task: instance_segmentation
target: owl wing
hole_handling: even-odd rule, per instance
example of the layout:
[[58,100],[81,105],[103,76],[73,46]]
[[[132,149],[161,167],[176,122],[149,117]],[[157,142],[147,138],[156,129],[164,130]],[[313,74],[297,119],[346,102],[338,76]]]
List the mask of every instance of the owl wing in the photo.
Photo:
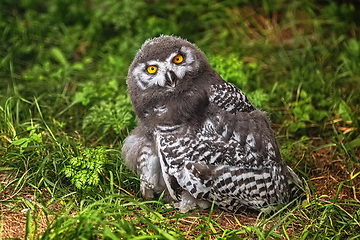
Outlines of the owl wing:
[[246,145],[241,145],[238,140],[232,139],[225,141],[215,130],[214,125],[211,121],[207,121],[200,132],[192,132],[190,128],[180,135],[167,132],[158,132],[156,135],[157,149],[162,169],[165,182],[170,193],[174,200],[181,200],[183,193],[190,193],[195,200],[206,200],[210,202],[214,201],[217,205],[226,210],[231,211],[236,211],[241,207],[248,207],[253,209],[257,209],[275,203],[287,203],[291,197],[291,191],[293,190],[290,185],[293,180],[287,166],[280,162],[264,159],[256,153],[250,153],[249,149]]
[[210,86],[209,94],[209,98],[210,102],[216,104],[222,109],[228,112],[235,114],[238,112],[250,112],[256,109],[242,92],[241,90],[230,83],[224,81],[220,84],[214,84]]
[[[227,141],[231,138],[239,142],[240,145],[249,147],[248,153],[253,154],[258,153],[262,156],[261,160],[267,158],[274,161],[281,162],[281,155],[273,132],[270,126],[268,118],[264,112],[257,110],[239,88],[225,81],[219,76],[218,82],[211,85],[208,91],[209,105],[207,114],[209,119],[213,122],[216,132],[223,137],[223,141]],[[248,161],[253,161],[254,158],[249,157]]]
[[233,134],[236,127],[237,120],[238,116],[236,115],[243,113],[250,113],[256,110],[256,109],[247,98],[240,89],[229,83],[224,80],[219,76],[219,82],[211,85],[208,91],[209,104],[208,113],[208,117],[212,119],[216,124],[216,130],[219,134],[223,136],[226,141],[230,139]]

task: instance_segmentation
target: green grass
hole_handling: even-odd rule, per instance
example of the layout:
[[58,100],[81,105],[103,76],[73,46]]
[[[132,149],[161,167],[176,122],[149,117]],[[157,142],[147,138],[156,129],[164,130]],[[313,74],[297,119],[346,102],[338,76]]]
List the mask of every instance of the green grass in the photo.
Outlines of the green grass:
[[[0,194],[1,217],[0,238],[4,237],[5,218],[8,214],[27,210],[24,238],[35,239],[181,239],[185,238],[198,239],[355,239],[360,237],[360,163],[359,107],[360,97],[360,61],[359,12],[356,6],[335,1],[221,1],[119,1],[111,0],[77,1],[59,0],[43,2],[39,0],[14,2],[7,0],[0,2]],[[121,158],[121,143],[136,124],[125,83],[128,67],[144,40],[161,34],[174,34],[190,40],[206,53],[212,65],[225,79],[241,88],[256,106],[268,112],[282,150],[283,159],[304,179],[308,188],[307,199],[285,207],[273,216],[247,214],[233,215],[214,209],[199,213],[181,214],[157,201],[145,202],[141,197],[138,178],[127,169]],[[39,226],[45,221],[47,226]]]

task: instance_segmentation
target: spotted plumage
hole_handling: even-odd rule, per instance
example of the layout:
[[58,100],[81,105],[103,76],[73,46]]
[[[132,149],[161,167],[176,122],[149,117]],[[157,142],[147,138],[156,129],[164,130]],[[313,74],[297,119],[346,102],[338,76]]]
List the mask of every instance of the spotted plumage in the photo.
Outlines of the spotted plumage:
[[241,112],[250,112],[255,110],[254,106],[252,105],[246,97],[241,91],[241,90],[232,85],[233,84],[227,83],[229,84],[221,84],[211,85],[209,97],[210,102],[212,102],[216,104],[221,108],[228,112],[234,113]]
[[149,199],[164,194],[165,201],[173,202],[183,213],[196,207],[207,208],[213,202],[223,209],[234,212],[243,207],[258,209],[277,203],[287,203],[299,193],[300,180],[290,167],[282,162],[279,149],[265,113],[256,109],[239,89],[223,80],[210,66],[204,54],[192,44],[180,38],[168,36],[163,36],[146,41],[137,54],[129,70],[127,82],[133,106],[138,118],[138,125],[126,139],[123,145],[123,157],[129,168],[138,173],[142,180],[140,188],[144,198]]

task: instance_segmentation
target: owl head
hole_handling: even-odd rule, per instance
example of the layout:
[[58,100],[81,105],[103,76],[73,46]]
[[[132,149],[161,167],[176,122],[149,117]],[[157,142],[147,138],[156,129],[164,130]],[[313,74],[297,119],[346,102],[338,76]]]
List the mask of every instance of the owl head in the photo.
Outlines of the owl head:
[[201,71],[201,70],[208,62],[204,54],[194,45],[189,42],[178,37],[168,36],[161,36],[157,38],[147,40],[142,46],[136,55],[130,67],[127,82],[130,88],[135,87],[144,90],[152,88],[163,91],[174,91],[180,84],[180,86],[186,81],[182,80],[188,78],[194,79]]
[[[140,119],[149,116],[149,112],[153,109],[161,110],[163,106],[161,102],[171,101],[174,106],[177,106],[176,111],[180,110],[182,102],[185,107],[191,111],[193,102],[196,106],[192,107],[197,110],[202,101],[207,101],[204,91],[207,78],[203,76],[204,73],[208,74],[213,71],[208,62],[206,57],[196,46],[189,42],[178,37],[168,36],[161,36],[146,41],[137,53],[129,69],[127,80],[128,89],[133,105],[135,111]],[[204,97],[204,100],[199,99]]]

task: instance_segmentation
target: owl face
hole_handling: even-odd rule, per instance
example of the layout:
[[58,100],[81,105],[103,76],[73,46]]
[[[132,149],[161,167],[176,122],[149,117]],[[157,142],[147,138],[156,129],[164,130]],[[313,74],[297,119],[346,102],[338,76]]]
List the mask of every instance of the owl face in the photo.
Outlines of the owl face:
[[161,37],[146,41],[137,54],[130,68],[129,73],[128,81],[134,82],[139,89],[144,90],[158,87],[166,91],[174,91],[180,83],[181,86],[186,76],[192,79],[199,71],[199,67],[204,57],[200,50],[190,43],[182,39],[169,36],[161,36]]

